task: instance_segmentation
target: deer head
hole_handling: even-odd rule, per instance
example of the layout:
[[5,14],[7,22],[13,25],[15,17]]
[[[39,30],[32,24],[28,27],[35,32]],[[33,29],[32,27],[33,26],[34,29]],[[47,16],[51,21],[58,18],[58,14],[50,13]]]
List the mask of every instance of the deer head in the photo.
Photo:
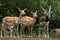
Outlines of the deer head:
[[26,14],[25,13],[26,8],[22,10],[21,11],[19,7],[18,9],[20,13],[19,18],[17,22],[18,24],[19,22],[20,21],[22,16]]
[[25,15],[25,12],[26,8],[22,10],[19,8],[18,9],[21,15]]
[[35,19],[37,16],[37,10],[36,12],[32,12],[31,10],[31,13]]
[[51,18],[51,12],[52,14],[51,9],[51,5],[49,8],[48,13],[41,5],[41,7],[43,10],[45,15],[49,17],[47,18]]

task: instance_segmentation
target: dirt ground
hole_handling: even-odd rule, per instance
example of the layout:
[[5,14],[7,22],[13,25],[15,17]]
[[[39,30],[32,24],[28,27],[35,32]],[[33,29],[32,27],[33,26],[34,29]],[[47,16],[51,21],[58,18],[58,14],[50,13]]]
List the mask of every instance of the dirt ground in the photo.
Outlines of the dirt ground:
[[60,40],[59,38],[44,38],[32,37],[28,38],[30,37],[19,37],[21,38],[15,37],[16,38],[12,37],[0,37],[0,40]]

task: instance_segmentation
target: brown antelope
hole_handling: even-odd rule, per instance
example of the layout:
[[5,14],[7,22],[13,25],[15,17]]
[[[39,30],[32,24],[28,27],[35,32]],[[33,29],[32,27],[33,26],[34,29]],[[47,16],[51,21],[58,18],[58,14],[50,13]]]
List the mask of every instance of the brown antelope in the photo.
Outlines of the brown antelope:
[[14,17],[6,16],[8,17],[4,17],[2,20],[3,22],[2,26],[2,30],[4,33],[5,36],[5,30],[8,28],[10,31],[10,35],[12,35],[12,31],[14,26],[16,26],[14,24],[18,19],[18,17]]
[[[23,16],[23,17],[21,17],[20,25],[21,24],[21,31],[23,33],[25,27],[28,29],[28,32],[29,32],[29,38],[31,36],[32,29],[31,28],[32,28],[36,20],[36,17],[37,17],[37,11],[36,12],[31,12],[33,17],[29,17],[29,16]],[[30,29],[31,29],[31,30]]]
[[55,30],[57,35],[56,36],[56,37],[60,37],[60,29],[57,29]]
[[[13,30],[12,30],[14,27],[14,26],[18,26],[20,20],[23,15],[25,15],[25,13],[26,7],[24,10],[20,10],[20,8],[18,8],[18,9],[20,13],[19,17],[15,17],[7,16],[2,19],[3,24],[2,25],[2,30],[4,33],[5,35],[5,29],[7,28],[13,28],[11,29],[10,29],[10,33],[12,33]],[[17,24],[18,25],[16,25],[16,24]],[[17,27],[17,28],[18,28],[19,27]],[[17,30],[18,32],[18,29]]]
[[[51,5],[49,8],[48,13],[41,5],[41,7],[43,10],[45,15],[40,17],[39,22],[40,26],[45,29],[43,30],[46,30],[47,27],[47,31],[46,31],[49,38],[48,28],[49,30],[48,26],[49,28],[49,20],[51,17],[51,12],[52,14],[51,9]],[[45,36],[46,38],[46,35]]]

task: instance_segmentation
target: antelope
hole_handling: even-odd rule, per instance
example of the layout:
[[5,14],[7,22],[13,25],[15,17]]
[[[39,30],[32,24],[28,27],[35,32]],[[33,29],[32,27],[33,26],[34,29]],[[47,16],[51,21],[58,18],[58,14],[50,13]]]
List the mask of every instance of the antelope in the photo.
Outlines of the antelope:
[[[6,16],[8,17],[4,17],[2,20],[3,22],[2,26],[2,30],[4,33],[5,36],[5,30],[8,28],[10,31],[10,36],[12,36],[12,32],[15,25],[14,25],[18,19],[18,17],[14,17]],[[2,34],[1,33],[1,35],[2,35]]]
[[[9,29],[11,34],[10,35],[12,34],[13,30],[14,27],[17,26],[17,32],[18,30],[18,24],[21,22],[19,22],[22,16],[26,14],[25,13],[26,8],[22,10],[21,11],[19,7],[18,9],[20,13],[19,17],[14,16],[16,17],[7,16],[2,19],[3,24],[2,25],[2,30],[4,33],[5,35],[5,29],[8,28],[12,28],[10,29]],[[1,34],[2,36],[2,33]]]
[[[48,28],[49,30],[48,26],[49,28],[49,20],[51,17],[51,12],[52,14],[51,9],[51,5],[49,8],[48,13],[41,5],[41,9],[42,8],[44,12],[44,16],[41,16],[39,20],[40,27],[41,26],[44,30],[45,31],[46,31],[49,39],[49,37]],[[47,27],[47,32],[46,30]],[[46,35],[45,36],[46,38]]]
[[59,37],[60,33],[60,29],[57,29],[55,30],[57,35],[55,36],[58,37]]
[[[20,23],[21,27],[21,32],[23,35],[24,28],[26,27],[27,28],[29,33],[29,38],[31,36],[32,28],[35,22],[36,22],[37,12],[38,11],[34,12],[31,12],[31,13],[33,17],[27,16],[25,16],[21,17]],[[30,31],[30,29],[31,29],[31,30]]]

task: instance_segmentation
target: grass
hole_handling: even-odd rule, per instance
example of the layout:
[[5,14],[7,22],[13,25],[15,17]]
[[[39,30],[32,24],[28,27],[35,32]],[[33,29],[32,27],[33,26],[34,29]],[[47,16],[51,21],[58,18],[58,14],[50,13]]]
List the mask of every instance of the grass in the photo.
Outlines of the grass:
[[[40,30],[40,36],[43,37],[45,36],[43,29],[38,29],[38,26],[36,24],[33,29],[32,34],[33,37],[37,37],[39,33]],[[50,37],[56,37],[56,34],[54,29],[50,29],[49,33]],[[18,33],[18,36],[20,36],[20,31],[16,32],[18,31],[15,31],[11,34],[15,35],[16,37]],[[24,30],[24,35],[28,35],[28,31],[26,30]],[[7,28],[6,32],[9,37],[10,33],[8,29]],[[1,23],[0,25],[0,36],[1,34]],[[14,33],[15,33],[16,34],[14,34]]]

